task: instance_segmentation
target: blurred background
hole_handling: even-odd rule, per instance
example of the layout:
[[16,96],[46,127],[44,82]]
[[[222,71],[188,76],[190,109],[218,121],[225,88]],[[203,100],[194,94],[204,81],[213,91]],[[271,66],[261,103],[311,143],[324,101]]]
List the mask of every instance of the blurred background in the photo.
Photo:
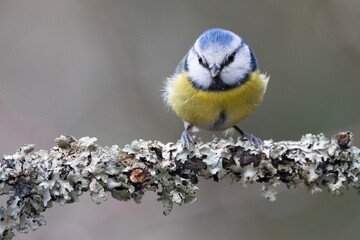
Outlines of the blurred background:
[[[199,35],[207,29],[217,27],[228,29],[240,35],[250,44],[258,59],[260,69],[272,75],[264,101],[258,110],[239,126],[263,139],[286,140],[298,140],[305,133],[324,133],[329,137],[339,131],[349,130],[355,133],[355,144],[360,145],[360,113],[357,106],[360,99],[360,2],[356,0],[306,0],[300,1],[266,0],[222,1],[214,0],[190,1],[52,0],[0,0],[0,154],[12,154],[25,143],[35,143],[38,149],[49,149],[60,134],[66,133],[77,137],[96,136],[100,145],[124,145],[138,138],[166,141],[178,141],[183,128],[182,122],[171,112],[166,109],[161,99],[161,87],[165,78],[171,73]],[[219,183],[200,180],[197,203],[189,206],[176,206],[170,216],[163,217],[161,203],[156,202],[156,195],[148,192],[140,205],[130,202],[119,202],[112,199],[96,206],[87,194],[82,195],[79,203],[48,209],[45,213],[47,225],[29,234],[16,233],[16,239],[250,239],[353,239],[358,236],[358,224],[360,220],[360,199],[355,192],[347,192],[344,196],[335,198],[326,193],[314,195],[305,190],[290,191],[280,185],[277,202],[271,203],[261,197],[259,183],[245,189],[226,180]],[[211,139],[213,134],[201,133],[203,140]]]

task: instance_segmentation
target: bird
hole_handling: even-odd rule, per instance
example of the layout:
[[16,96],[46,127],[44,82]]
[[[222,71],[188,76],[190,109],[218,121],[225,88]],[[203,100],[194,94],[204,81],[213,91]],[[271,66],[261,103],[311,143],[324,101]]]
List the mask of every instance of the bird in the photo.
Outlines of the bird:
[[163,88],[163,99],[168,106],[175,111],[178,116],[184,123],[184,130],[181,136],[182,145],[184,149],[190,149],[195,143],[191,134],[200,130],[205,131],[216,131],[235,130],[240,133],[243,139],[247,139],[253,143],[257,149],[261,150],[263,145],[261,139],[256,137],[252,134],[248,134],[236,125],[250,115],[260,104],[266,91],[267,85],[270,77],[266,74],[260,73],[256,57],[254,53],[247,43],[239,36],[231,31],[218,28],[214,28],[206,31],[198,38],[182,60],[180,62],[172,75],[166,78]]

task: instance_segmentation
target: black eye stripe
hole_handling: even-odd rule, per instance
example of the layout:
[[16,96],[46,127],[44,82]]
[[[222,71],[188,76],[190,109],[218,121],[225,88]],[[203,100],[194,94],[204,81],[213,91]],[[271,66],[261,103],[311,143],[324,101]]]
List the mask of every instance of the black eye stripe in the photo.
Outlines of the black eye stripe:
[[[235,57],[240,48],[244,45],[242,43],[235,51],[226,57],[225,58],[222,64],[221,63],[221,68],[222,68],[228,65],[234,61],[235,59]],[[199,64],[205,68],[208,68],[209,66],[205,58],[202,58],[197,52],[194,48],[192,50],[196,55],[198,59]]]
[[239,49],[236,49],[233,53],[224,59],[224,60],[223,66],[226,66],[233,62],[235,60],[235,56]]
[[195,54],[196,53],[198,60],[199,64],[203,66],[204,68],[208,68],[208,64],[204,58],[202,58],[194,49]]
[[235,58],[236,52],[235,52],[228,57],[228,62],[233,62]]

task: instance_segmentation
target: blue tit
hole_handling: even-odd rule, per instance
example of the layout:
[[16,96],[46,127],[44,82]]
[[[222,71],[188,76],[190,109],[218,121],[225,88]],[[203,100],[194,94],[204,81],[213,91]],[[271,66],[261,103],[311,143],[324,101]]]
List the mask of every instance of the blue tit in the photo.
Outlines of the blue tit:
[[236,130],[245,138],[253,142],[258,149],[261,149],[262,144],[261,140],[243,131],[236,125],[252,113],[259,105],[262,101],[265,93],[269,77],[259,71],[257,61],[253,52],[249,46],[241,37],[230,31],[221,29],[211,29],[206,31],[199,37],[179,64],[176,69],[173,75],[167,78],[164,88],[163,99],[175,112],[184,122],[185,129],[182,134],[181,139],[184,148],[190,148],[194,143],[191,133],[198,130],[215,131],[223,131],[232,128]]

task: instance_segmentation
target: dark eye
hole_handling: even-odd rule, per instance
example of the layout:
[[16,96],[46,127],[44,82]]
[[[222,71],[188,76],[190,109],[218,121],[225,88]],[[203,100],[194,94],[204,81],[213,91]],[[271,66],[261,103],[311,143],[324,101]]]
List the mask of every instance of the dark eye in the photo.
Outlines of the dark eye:
[[201,57],[198,58],[199,64],[203,65],[203,61]]
[[230,55],[228,58],[228,61],[226,62],[230,63],[234,61],[234,55]]

